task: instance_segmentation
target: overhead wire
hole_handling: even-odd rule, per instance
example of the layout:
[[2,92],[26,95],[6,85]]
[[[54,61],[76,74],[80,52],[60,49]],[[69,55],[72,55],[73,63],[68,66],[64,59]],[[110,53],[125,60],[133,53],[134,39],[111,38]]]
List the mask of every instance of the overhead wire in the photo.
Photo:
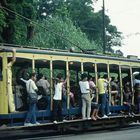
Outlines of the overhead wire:
[[4,10],[6,10],[18,16],[19,17],[28,21],[34,25],[39,26],[44,29],[48,31],[53,34],[57,35],[58,36],[66,41],[67,41],[71,44],[78,48],[79,49],[83,52],[86,52],[86,50],[84,50],[78,45],[73,42],[64,36],[63,36],[58,33],[47,28],[46,27],[39,24],[37,22],[30,19],[12,10],[4,6],[0,5],[0,8]]

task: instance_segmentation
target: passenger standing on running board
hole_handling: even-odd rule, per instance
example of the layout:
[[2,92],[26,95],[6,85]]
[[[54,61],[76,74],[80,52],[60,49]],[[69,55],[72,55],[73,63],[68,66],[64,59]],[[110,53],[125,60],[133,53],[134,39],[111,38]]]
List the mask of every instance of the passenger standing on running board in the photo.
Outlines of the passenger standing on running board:
[[82,96],[82,119],[92,119],[90,118],[91,108],[91,102],[90,89],[88,79],[88,77],[86,73],[83,73],[81,76],[81,81],[79,83]]
[[108,95],[107,90],[107,86],[111,80],[111,77],[108,81],[107,79],[109,77],[105,74],[102,79],[99,74],[98,80],[98,84],[99,98],[99,104],[102,106],[100,106],[102,118],[107,118],[110,112],[109,113],[109,109],[108,96],[107,98]]
[[[24,126],[31,126],[35,124],[36,125],[40,124],[40,123],[36,121],[36,106],[37,102],[33,102],[29,97],[28,99],[29,109],[27,113],[26,120],[25,118]],[[27,93],[30,94],[35,93],[39,90],[38,89],[35,83],[36,79],[36,75],[37,74],[33,73],[31,75],[30,73],[30,78],[26,83]]]
[[55,84],[55,91],[53,99],[53,123],[55,123],[55,124],[59,121],[65,121],[63,120],[62,109],[62,89],[64,84],[66,84],[68,78],[65,79],[65,82],[63,78],[62,79],[62,74],[60,73],[59,73],[56,78],[57,79],[54,79],[56,83]]
[[93,80],[93,78],[90,74],[88,77],[89,87],[90,85],[91,99],[91,119],[94,120],[100,119],[100,117],[98,115],[100,105],[96,102],[96,86]]
[[12,113],[16,112],[15,107],[14,97],[12,87],[12,67],[16,60],[16,50],[17,49],[13,48],[13,54],[11,55],[13,55],[10,61],[9,63],[8,61],[7,68],[7,78],[8,84],[7,85],[8,99],[9,112]]

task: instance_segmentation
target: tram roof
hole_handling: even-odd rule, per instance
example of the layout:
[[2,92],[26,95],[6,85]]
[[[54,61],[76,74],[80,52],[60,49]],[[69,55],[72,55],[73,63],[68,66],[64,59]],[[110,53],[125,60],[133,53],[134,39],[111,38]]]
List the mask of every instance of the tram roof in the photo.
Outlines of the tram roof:
[[79,52],[71,52],[67,50],[50,49],[46,48],[40,48],[28,46],[11,45],[10,45],[9,44],[7,45],[0,45],[0,52],[11,52],[13,48],[16,48],[16,51],[20,53],[27,53],[42,54],[56,55],[67,56],[79,57],[92,58],[105,59],[112,60],[123,61],[136,62],[140,62],[140,59],[138,59],[136,60],[124,57],[116,57],[98,54],[91,54]]

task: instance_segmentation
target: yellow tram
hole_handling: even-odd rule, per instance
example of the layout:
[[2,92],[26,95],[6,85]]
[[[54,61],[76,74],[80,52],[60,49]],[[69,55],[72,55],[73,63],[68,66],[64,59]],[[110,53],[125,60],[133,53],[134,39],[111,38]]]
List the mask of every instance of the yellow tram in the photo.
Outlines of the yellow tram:
[[[78,83],[79,79],[81,73],[85,72],[95,77],[96,88],[97,96],[98,94],[98,84],[97,86],[98,73],[107,73],[108,77],[115,76],[115,78],[119,80],[118,82],[119,84],[119,94],[120,92],[119,100],[116,106],[122,106],[123,104],[123,83],[122,79],[126,76],[130,77],[131,89],[132,94],[134,92],[133,79],[133,73],[137,71],[140,71],[140,60],[138,59],[133,59],[121,57],[113,57],[104,55],[100,55],[84,54],[80,52],[77,52],[79,53],[61,50],[59,50],[43,49],[11,45],[2,45],[1,43],[0,50],[0,113],[1,115],[5,114],[9,114],[8,103],[8,93],[7,87],[8,81],[8,77],[7,65],[9,60],[12,56],[12,48],[16,48],[16,61],[12,67],[12,76],[13,74],[12,80],[13,85],[11,85],[13,88],[13,94],[17,94],[15,90],[14,86],[18,86],[18,83],[16,83],[17,71],[22,68],[26,67],[27,71],[30,72],[32,71],[37,73],[44,72],[48,78],[48,80],[50,83],[50,95],[49,109],[52,110],[54,89],[53,82],[53,77],[55,77],[57,72],[61,71],[64,75],[69,77],[66,87],[67,91],[66,98],[66,110],[70,110],[71,107],[70,102],[70,97],[69,95],[71,87],[71,81],[73,81],[75,85],[75,87],[78,87]],[[111,88],[109,84],[109,103],[111,107],[112,105],[111,101],[112,99],[111,92]],[[76,95],[78,94],[78,88],[75,88],[75,96],[80,97]],[[134,101],[134,93],[133,95],[133,103]],[[98,102],[98,95],[96,99]]]

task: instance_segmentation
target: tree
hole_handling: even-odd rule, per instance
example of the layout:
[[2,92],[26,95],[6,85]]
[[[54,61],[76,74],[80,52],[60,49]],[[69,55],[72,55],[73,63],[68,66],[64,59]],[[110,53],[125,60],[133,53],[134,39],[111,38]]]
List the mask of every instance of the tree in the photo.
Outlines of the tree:
[[[44,14],[43,18],[52,17],[57,14],[59,16],[64,18],[65,17],[70,17],[72,20],[75,26],[78,28],[80,27],[81,31],[85,33],[90,41],[95,41],[98,46],[102,46],[103,26],[102,10],[96,13],[95,13],[92,5],[93,5],[96,0],[54,0],[46,1],[42,0],[40,4],[41,4],[39,11],[40,15],[43,15],[44,12]],[[105,20],[106,38],[106,50],[112,52],[113,52],[112,46],[121,46],[121,33],[117,31],[117,27],[110,24],[110,19],[106,14],[105,16]],[[42,10],[44,9],[48,10],[46,11]]]
[[[3,42],[7,43],[24,44],[31,44],[31,43],[34,39],[34,33],[36,39],[36,35],[35,30],[41,27],[34,27],[35,25],[33,21],[38,22],[38,26],[40,24],[44,26],[46,25],[43,21],[45,20],[49,22],[56,22],[60,25],[59,20],[55,21],[53,17],[59,17],[60,21],[66,23],[69,21],[66,19],[71,19],[71,24],[75,29],[80,30],[80,33],[84,33],[84,37],[86,38],[85,43],[86,41],[85,46],[90,46],[89,43],[93,42],[93,44],[97,44],[94,46],[98,46],[97,49],[102,47],[102,35],[103,31],[102,28],[103,24],[102,19],[102,11],[100,11],[96,13],[94,11],[93,5],[96,0],[40,0],[1,0],[0,4],[3,6],[0,10],[0,41]],[[110,19],[106,14],[105,17],[106,40],[106,47],[107,51],[113,52],[112,46],[121,46],[121,33],[117,31],[117,27],[110,24]],[[63,43],[67,41],[62,37],[58,37],[56,42],[59,42],[57,47],[56,45],[52,45],[54,42],[49,41],[52,46],[57,48],[59,46],[67,48],[69,48],[69,43]],[[61,29],[57,29],[57,27],[49,26],[50,30],[56,29],[57,33],[63,36],[64,33],[62,32],[63,28],[59,25],[57,26]],[[77,40],[72,35],[71,37],[72,41],[76,42],[78,44]],[[69,37],[70,33],[68,32],[64,35]],[[18,13],[24,16],[20,16],[15,13]],[[50,36],[49,39],[54,41]],[[9,11],[8,9],[12,10],[13,12]],[[42,36],[43,31],[40,35]],[[80,45],[83,44],[81,41]],[[49,23],[47,23],[47,26],[48,26]],[[58,25],[52,24],[56,26]],[[78,37],[77,35],[76,33],[76,37]],[[47,46],[49,47],[49,43]],[[29,20],[25,19],[28,18]],[[54,36],[57,34],[53,35]],[[46,38],[48,37],[47,35]]]
[[43,21],[40,21],[38,22],[40,26],[35,26],[35,34],[33,40],[29,43],[32,45],[34,45],[39,47],[52,48],[57,49],[70,50],[74,46],[77,51],[80,47],[81,48],[80,50],[86,51],[86,49],[96,49],[100,47],[93,41],[91,43],[87,38],[85,34],[81,32],[80,28],[76,28],[73,24],[73,22],[68,18],[64,19],[66,20],[64,22],[63,19],[59,17],[52,17],[54,18],[49,18]]
[[17,15],[17,13],[23,15],[23,16],[32,20],[33,18],[34,20],[36,15],[35,13],[35,9],[36,9],[34,5],[33,0],[19,0],[21,1],[15,0],[2,0],[0,3],[2,7],[1,6],[0,16],[2,21],[0,25],[1,32],[0,35],[1,41],[5,43],[13,43],[18,44],[16,43],[21,42],[22,39],[25,40],[28,32],[28,28],[27,27],[29,26],[30,22],[24,18],[21,17]]
[[6,27],[6,21],[5,14],[1,8],[0,11],[0,42],[2,42],[2,38],[1,35],[3,31],[3,28]]

